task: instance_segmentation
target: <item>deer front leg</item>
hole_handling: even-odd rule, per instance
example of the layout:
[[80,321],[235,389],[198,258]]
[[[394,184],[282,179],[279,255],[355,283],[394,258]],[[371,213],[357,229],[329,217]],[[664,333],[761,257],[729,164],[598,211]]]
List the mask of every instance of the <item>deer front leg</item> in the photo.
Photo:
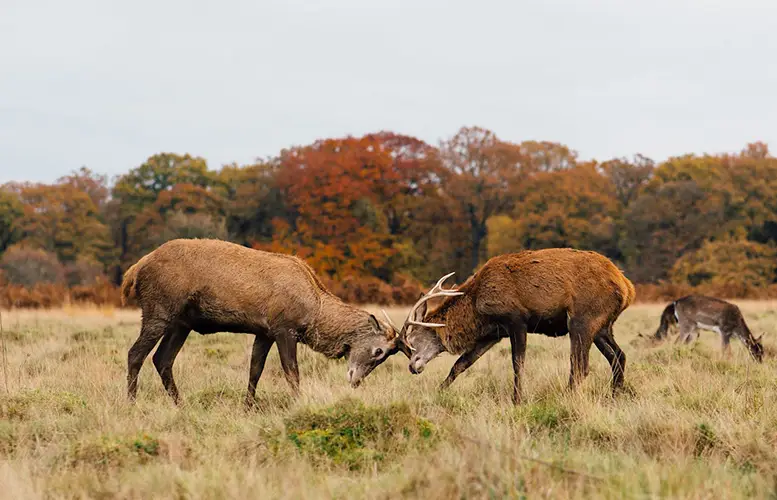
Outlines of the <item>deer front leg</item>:
[[274,340],[263,334],[257,334],[254,341],[250,365],[249,380],[245,400],[245,405],[250,408],[255,402],[256,387],[263,371],[268,354]]
[[689,343],[690,339],[696,328],[695,325],[689,322],[681,322],[680,327],[680,335],[676,338],[675,343],[676,344],[682,341],[684,343]]
[[514,326],[510,331],[510,345],[513,355],[513,404],[520,404],[523,398],[523,389],[521,386],[521,379],[523,375],[523,361],[526,356],[526,325],[522,322]]
[[443,390],[449,387],[457,377],[467,369],[501,339],[498,338],[490,338],[479,341],[474,348],[466,352],[459,357],[452,367],[448,376],[441,384],[439,389]]
[[280,333],[276,338],[276,345],[277,343],[281,363],[286,379],[295,394],[299,392],[299,374],[297,362],[297,340],[288,332]]
[[522,386],[521,382],[522,376],[522,371],[524,363],[527,339],[527,331],[525,323],[521,322],[511,328],[510,334],[510,338],[512,354],[512,362],[514,373],[514,379],[513,402],[516,406],[522,402]]

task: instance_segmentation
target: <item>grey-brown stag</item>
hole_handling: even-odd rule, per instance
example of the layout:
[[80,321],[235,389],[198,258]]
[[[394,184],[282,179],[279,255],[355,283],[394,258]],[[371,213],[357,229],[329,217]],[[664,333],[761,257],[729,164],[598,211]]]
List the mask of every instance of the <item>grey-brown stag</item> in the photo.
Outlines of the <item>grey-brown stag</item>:
[[147,355],[159,343],[153,361],[166,390],[177,404],[180,397],[173,376],[173,363],[191,330],[203,334],[226,332],[251,334],[255,336],[251,358],[246,403],[254,403],[256,387],[272,345],[276,343],[285,377],[294,391],[298,390],[297,342],[301,342],[330,358],[346,357],[348,361],[347,377],[354,388],[376,367],[400,348],[397,335],[393,328],[366,311],[347,304],[329,292],[306,263],[296,257],[251,249],[232,243],[216,240],[179,239],[167,242],[142,258],[126,272],[122,286],[122,295],[124,303],[137,302],[143,312],[140,335],[128,352],[128,396],[132,401],[136,398],[138,374]]

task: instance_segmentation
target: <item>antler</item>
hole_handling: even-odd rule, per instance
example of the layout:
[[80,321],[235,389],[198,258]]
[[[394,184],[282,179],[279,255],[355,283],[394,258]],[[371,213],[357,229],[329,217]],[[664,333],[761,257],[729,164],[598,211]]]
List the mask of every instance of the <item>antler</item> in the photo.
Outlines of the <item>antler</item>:
[[437,323],[429,323],[413,320],[416,311],[421,305],[430,300],[437,297],[447,297],[463,295],[465,293],[452,289],[443,289],[442,284],[456,272],[452,272],[439,279],[432,289],[420,298],[411,309],[401,331],[401,340],[412,350],[416,349],[407,341],[407,326],[411,325],[435,328],[445,326],[445,324]]
[[381,309],[382,314],[383,314],[387,321],[394,331],[395,335],[395,339],[399,334],[399,330],[385,310],[386,309]]

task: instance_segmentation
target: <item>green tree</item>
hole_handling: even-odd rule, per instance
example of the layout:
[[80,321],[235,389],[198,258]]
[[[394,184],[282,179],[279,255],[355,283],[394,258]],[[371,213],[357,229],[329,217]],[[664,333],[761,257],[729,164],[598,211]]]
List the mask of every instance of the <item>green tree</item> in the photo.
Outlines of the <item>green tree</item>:
[[0,254],[20,239],[21,235],[20,223],[24,213],[23,206],[17,194],[3,187],[0,187]]
[[620,249],[629,270],[629,275],[639,282],[655,282],[665,278],[676,260],[683,254],[697,250],[703,242],[718,233],[725,221],[725,199],[711,193],[691,180],[654,184],[628,206],[623,217],[620,238]]

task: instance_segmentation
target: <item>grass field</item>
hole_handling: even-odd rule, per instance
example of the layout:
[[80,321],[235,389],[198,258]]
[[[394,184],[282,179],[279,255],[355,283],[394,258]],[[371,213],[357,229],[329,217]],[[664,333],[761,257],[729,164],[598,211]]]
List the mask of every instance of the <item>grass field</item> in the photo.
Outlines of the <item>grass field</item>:
[[[138,333],[139,316],[136,312],[86,309],[45,312],[2,312],[6,358],[0,386],[0,495],[4,498],[346,498],[568,498],[767,498],[777,493],[777,360],[777,334],[765,336],[768,359],[761,365],[752,362],[740,342],[733,343],[731,359],[721,358],[718,336],[706,331],[693,346],[640,346],[637,333],[651,334],[656,328],[662,306],[636,305],[627,310],[615,326],[616,339],[627,354],[626,393],[613,401],[608,395],[610,367],[594,347],[591,353],[591,373],[578,394],[567,393],[569,340],[530,335],[524,381],[527,403],[517,408],[512,405],[509,342],[501,342],[442,394],[436,390],[455,359],[447,354],[431,362],[422,375],[411,375],[401,354],[376,369],[358,390],[347,386],[344,361],[330,361],[300,345],[301,395],[293,399],[273,348],[258,390],[259,409],[248,411],[242,407],[252,338],[234,334],[191,335],[176,363],[175,372],[184,403],[176,409],[164,391],[149,357],[142,371],[137,405],[131,406],[125,400],[126,352]],[[757,302],[740,304],[755,335],[777,330],[777,303]],[[404,310],[391,310],[395,321],[402,321]]]

